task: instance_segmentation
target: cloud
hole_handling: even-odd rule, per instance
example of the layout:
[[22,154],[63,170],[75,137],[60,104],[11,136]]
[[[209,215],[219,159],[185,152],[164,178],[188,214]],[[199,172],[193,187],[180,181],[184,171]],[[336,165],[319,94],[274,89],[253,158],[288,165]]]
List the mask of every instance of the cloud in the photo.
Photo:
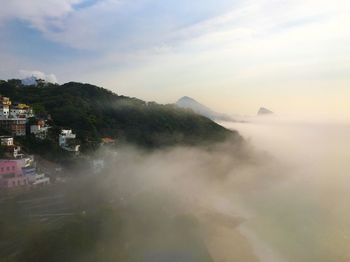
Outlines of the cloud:
[[[16,0],[5,2],[0,11],[0,24],[4,24],[4,17],[20,20],[32,28],[40,32],[34,42],[19,46],[10,42],[17,38],[8,38],[3,34],[7,49],[1,48],[3,54],[11,54],[18,67],[14,69],[0,69],[8,75],[8,71],[17,72],[19,68],[46,68],[60,75],[63,81],[89,81],[117,91],[151,100],[162,98],[159,102],[171,102],[189,89],[191,94],[209,104],[213,102],[214,95],[219,105],[211,105],[223,111],[248,113],[255,112],[261,102],[255,102],[251,94],[264,94],[269,101],[284,101],[274,107],[281,109],[286,104],[282,95],[287,89],[287,95],[296,101],[301,97],[318,96],[327,89],[338,90],[333,93],[345,98],[344,92],[349,82],[346,74],[349,70],[350,32],[347,27],[350,22],[349,16],[350,4],[343,0],[328,1],[322,0],[293,0],[230,1],[222,0],[215,2],[207,0],[200,1],[170,0],[137,0],[133,1],[117,0],[81,1],[66,0],[58,1],[21,1]],[[39,46],[47,47],[50,42],[54,43],[50,50],[33,58],[33,50]],[[116,83],[124,83],[116,90]],[[10,34],[22,34],[19,30]],[[344,101],[344,108],[349,108]],[[319,101],[325,100],[320,96]],[[335,102],[332,107],[337,108]]]
[[216,15],[233,5],[231,1],[223,0],[214,5],[211,1],[194,2],[169,0],[165,2],[157,0],[138,0],[131,2],[123,0],[101,0],[97,1],[83,0],[74,0],[24,1],[15,0],[5,4],[0,12],[0,22],[17,19],[27,22],[29,26],[40,31],[47,39],[79,49],[93,49],[111,47],[123,48],[133,47],[133,48],[156,45],[171,36],[171,32]]
[[48,22],[52,22],[65,16],[73,11],[73,5],[83,2],[83,0],[48,0],[44,1],[36,0],[25,1],[17,0],[11,1],[2,1],[2,7],[0,11],[0,23],[6,21],[13,19],[19,19],[28,22],[31,26],[36,28],[40,30],[44,30],[47,26]]
[[[222,0],[215,4],[207,0],[195,3],[182,0],[178,1],[170,0],[164,1],[154,0],[138,0],[131,2],[123,0],[101,0],[97,1],[83,0],[71,0],[25,1],[15,0],[4,4],[0,13],[0,22],[5,19],[19,19],[27,22],[29,26],[40,31],[46,39],[77,49],[94,50],[104,54],[110,54],[130,52],[137,50],[157,50],[161,47],[176,47],[198,38],[202,42],[210,40],[215,47],[220,48],[219,44],[232,44],[232,41],[243,40],[248,40],[279,34],[295,28],[301,28],[313,23],[322,24],[322,20],[331,17],[332,19],[346,13],[350,5],[342,0],[336,0],[339,4],[331,4],[327,1],[318,1],[312,0],[298,1],[239,1],[235,2]],[[336,32],[344,32],[343,28],[334,28]],[[174,48],[167,48],[170,52]]]
[[55,75],[53,74],[46,74],[43,72],[35,70],[34,71],[26,70],[20,70],[20,74],[21,78],[29,78],[34,77],[37,79],[41,79],[47,81],[45,82],[53,83],[57,83],[57,79]]

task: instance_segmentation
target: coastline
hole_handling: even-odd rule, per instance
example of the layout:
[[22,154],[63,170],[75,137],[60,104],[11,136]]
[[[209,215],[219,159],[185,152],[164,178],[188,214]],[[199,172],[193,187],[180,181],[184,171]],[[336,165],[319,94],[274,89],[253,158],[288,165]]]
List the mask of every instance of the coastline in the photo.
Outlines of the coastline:
[[280,255],[279,253],[257,236],[257,235],[253,230],[246,225],[242,224],[237,227],[237,229],[244,238],[247,239],[254,253],[259,259],[259,261],[264,262],[288,262],[288,260]]
[[205,244],[213,262],[226,262],[233,261],[256,262],[260,261],[258,257],[255,253],[254,249],[248,238],[239,231],[239,226],[243,221],[243,219],[239,217],[232,217],[216,213],[212,213],[199,217],[200,230]]

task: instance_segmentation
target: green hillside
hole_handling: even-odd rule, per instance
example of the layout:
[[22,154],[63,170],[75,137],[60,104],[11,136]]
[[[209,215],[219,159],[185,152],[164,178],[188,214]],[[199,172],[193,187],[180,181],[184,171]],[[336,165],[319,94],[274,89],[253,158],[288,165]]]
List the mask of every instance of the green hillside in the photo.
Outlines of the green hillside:
[[14,101],[26,103],[32,106],[36,114],[51,115],[54,123],[57,127],[71,128],[77,135],[83,146],[100,142],[101,137],[106,136],[116,138],[121,141],[147,147],[155,147],[179,144],[197,144],[221,141],[230,136],[240,137],[237,133],[228,130],[205,117],[196,114],[191,111],[178,108],[174,105],[161,105],[153,102],[147,103],[138,99],[118,95],[103,88],[92,85],[72,82],[61,85],[50,84],[44,87],[23,86],[19,80],[11,80],[7,81],[0,81],[0,94],[9,97]]

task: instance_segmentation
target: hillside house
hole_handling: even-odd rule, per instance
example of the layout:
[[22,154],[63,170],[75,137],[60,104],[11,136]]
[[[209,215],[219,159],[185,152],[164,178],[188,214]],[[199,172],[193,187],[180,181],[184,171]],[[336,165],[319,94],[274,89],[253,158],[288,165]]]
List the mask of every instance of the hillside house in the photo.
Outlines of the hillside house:
[[26,123],[28,122],[28,118],[32,117],[33,113],[32,108],[25,104],[18,103],[12,104],[11,100],[7,97],[0,96],[0,128],[4,129],[8,131],[15,136],[26,136]]
[[7,97],[0,96],[0,117],[8,117],[10,110],[11,102],[9,98]]
[[76,138],[76,134],[73,133],[72,130],[64,130],[66,129],[62,130],[60,135],[59,136],[59,146],[65,150],[71,152],[72,152],[75,154],[79,154],[80,147],[81,146],[77,144]]
[[43,186],[51,184],[50,183],[50,178],[46,176],[46,175],[42,173],[43,174],[36,174],[34,178],[34,180],[31,185],[35,187]]
[[34,124],[30,125],[30,133],[35,135],[36,138],[41,139],[46,139],[47,137],[48,131],[50,127],[51,126],[46,125],[46,122],[43,120],[39,120]]
[[0,136],[1,146],[3,146],[5,148],[6,156],[10,158],[20,158],[24,156],[25,155],[21,154],[21,147],[15,145],[14,140],[14,138],[10,136]]
[[21,158],[15,159],[4,159],[0,160],[0,189],[8,189],[22,187],[33,187],[41,185],[46,185],[50,183],[50,178],[45,176],[45,174],[38,174],[35,165],[34,158],[31,156],[26,156]]
[[1,146],[5,146],[5,147],[9,146],[13,146],[14,144],[14,140],[12,136],[0,136]]
[[25,186],[29,184],[28,179],[28,177],[24,176],[22,172],[22,168],[23,162],[22,160],[0,160],[0,188],[13,188],[18,187]]
[[112,146],[116,144],[116,140],[112,138],[108,137],[105,137],[101,139],[101,146]]

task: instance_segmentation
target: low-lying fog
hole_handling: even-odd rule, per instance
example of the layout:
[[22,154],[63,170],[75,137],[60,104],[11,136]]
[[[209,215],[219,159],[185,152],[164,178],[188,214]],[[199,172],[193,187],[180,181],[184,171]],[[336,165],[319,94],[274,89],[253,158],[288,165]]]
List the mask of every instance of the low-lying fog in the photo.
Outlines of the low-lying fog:
[[301,121],[262,117],[253,120],[249,123],[224,123],[225,127],[233,128],[239,131],[258,150],[264,150],[285,167],[275,173],[278,178],[270,181],[269,185],[260,186],[256,184],[255,191],[241,194],[244,199],[245,207],[251,211],[250,217],[246,222],[245,226],[253,230],[257,237],[287,261],[350,261],[350,210],[349,206],[350,192],[350,124],[331,122],[333,123],[323,123],[319,121]]
[[350,261],[350,210],[348,202],[350,197],[350,126],[345,124],[301,122],[264,118],[246,123],[221,123],[227,127],[238,130],[248,142],[248,146],[238,146],[231,141],[211,149],[180,147],[157,151],[152,153],[140,151],[132,148],[120,148],[115,155],[107,152],[100,153],[110,162],[108,175],[101,180],[109,198],[128,209],[133,218],[128,217],[125,239],[132,242],[136,239],[139,256],[135,261],[199,261]]

